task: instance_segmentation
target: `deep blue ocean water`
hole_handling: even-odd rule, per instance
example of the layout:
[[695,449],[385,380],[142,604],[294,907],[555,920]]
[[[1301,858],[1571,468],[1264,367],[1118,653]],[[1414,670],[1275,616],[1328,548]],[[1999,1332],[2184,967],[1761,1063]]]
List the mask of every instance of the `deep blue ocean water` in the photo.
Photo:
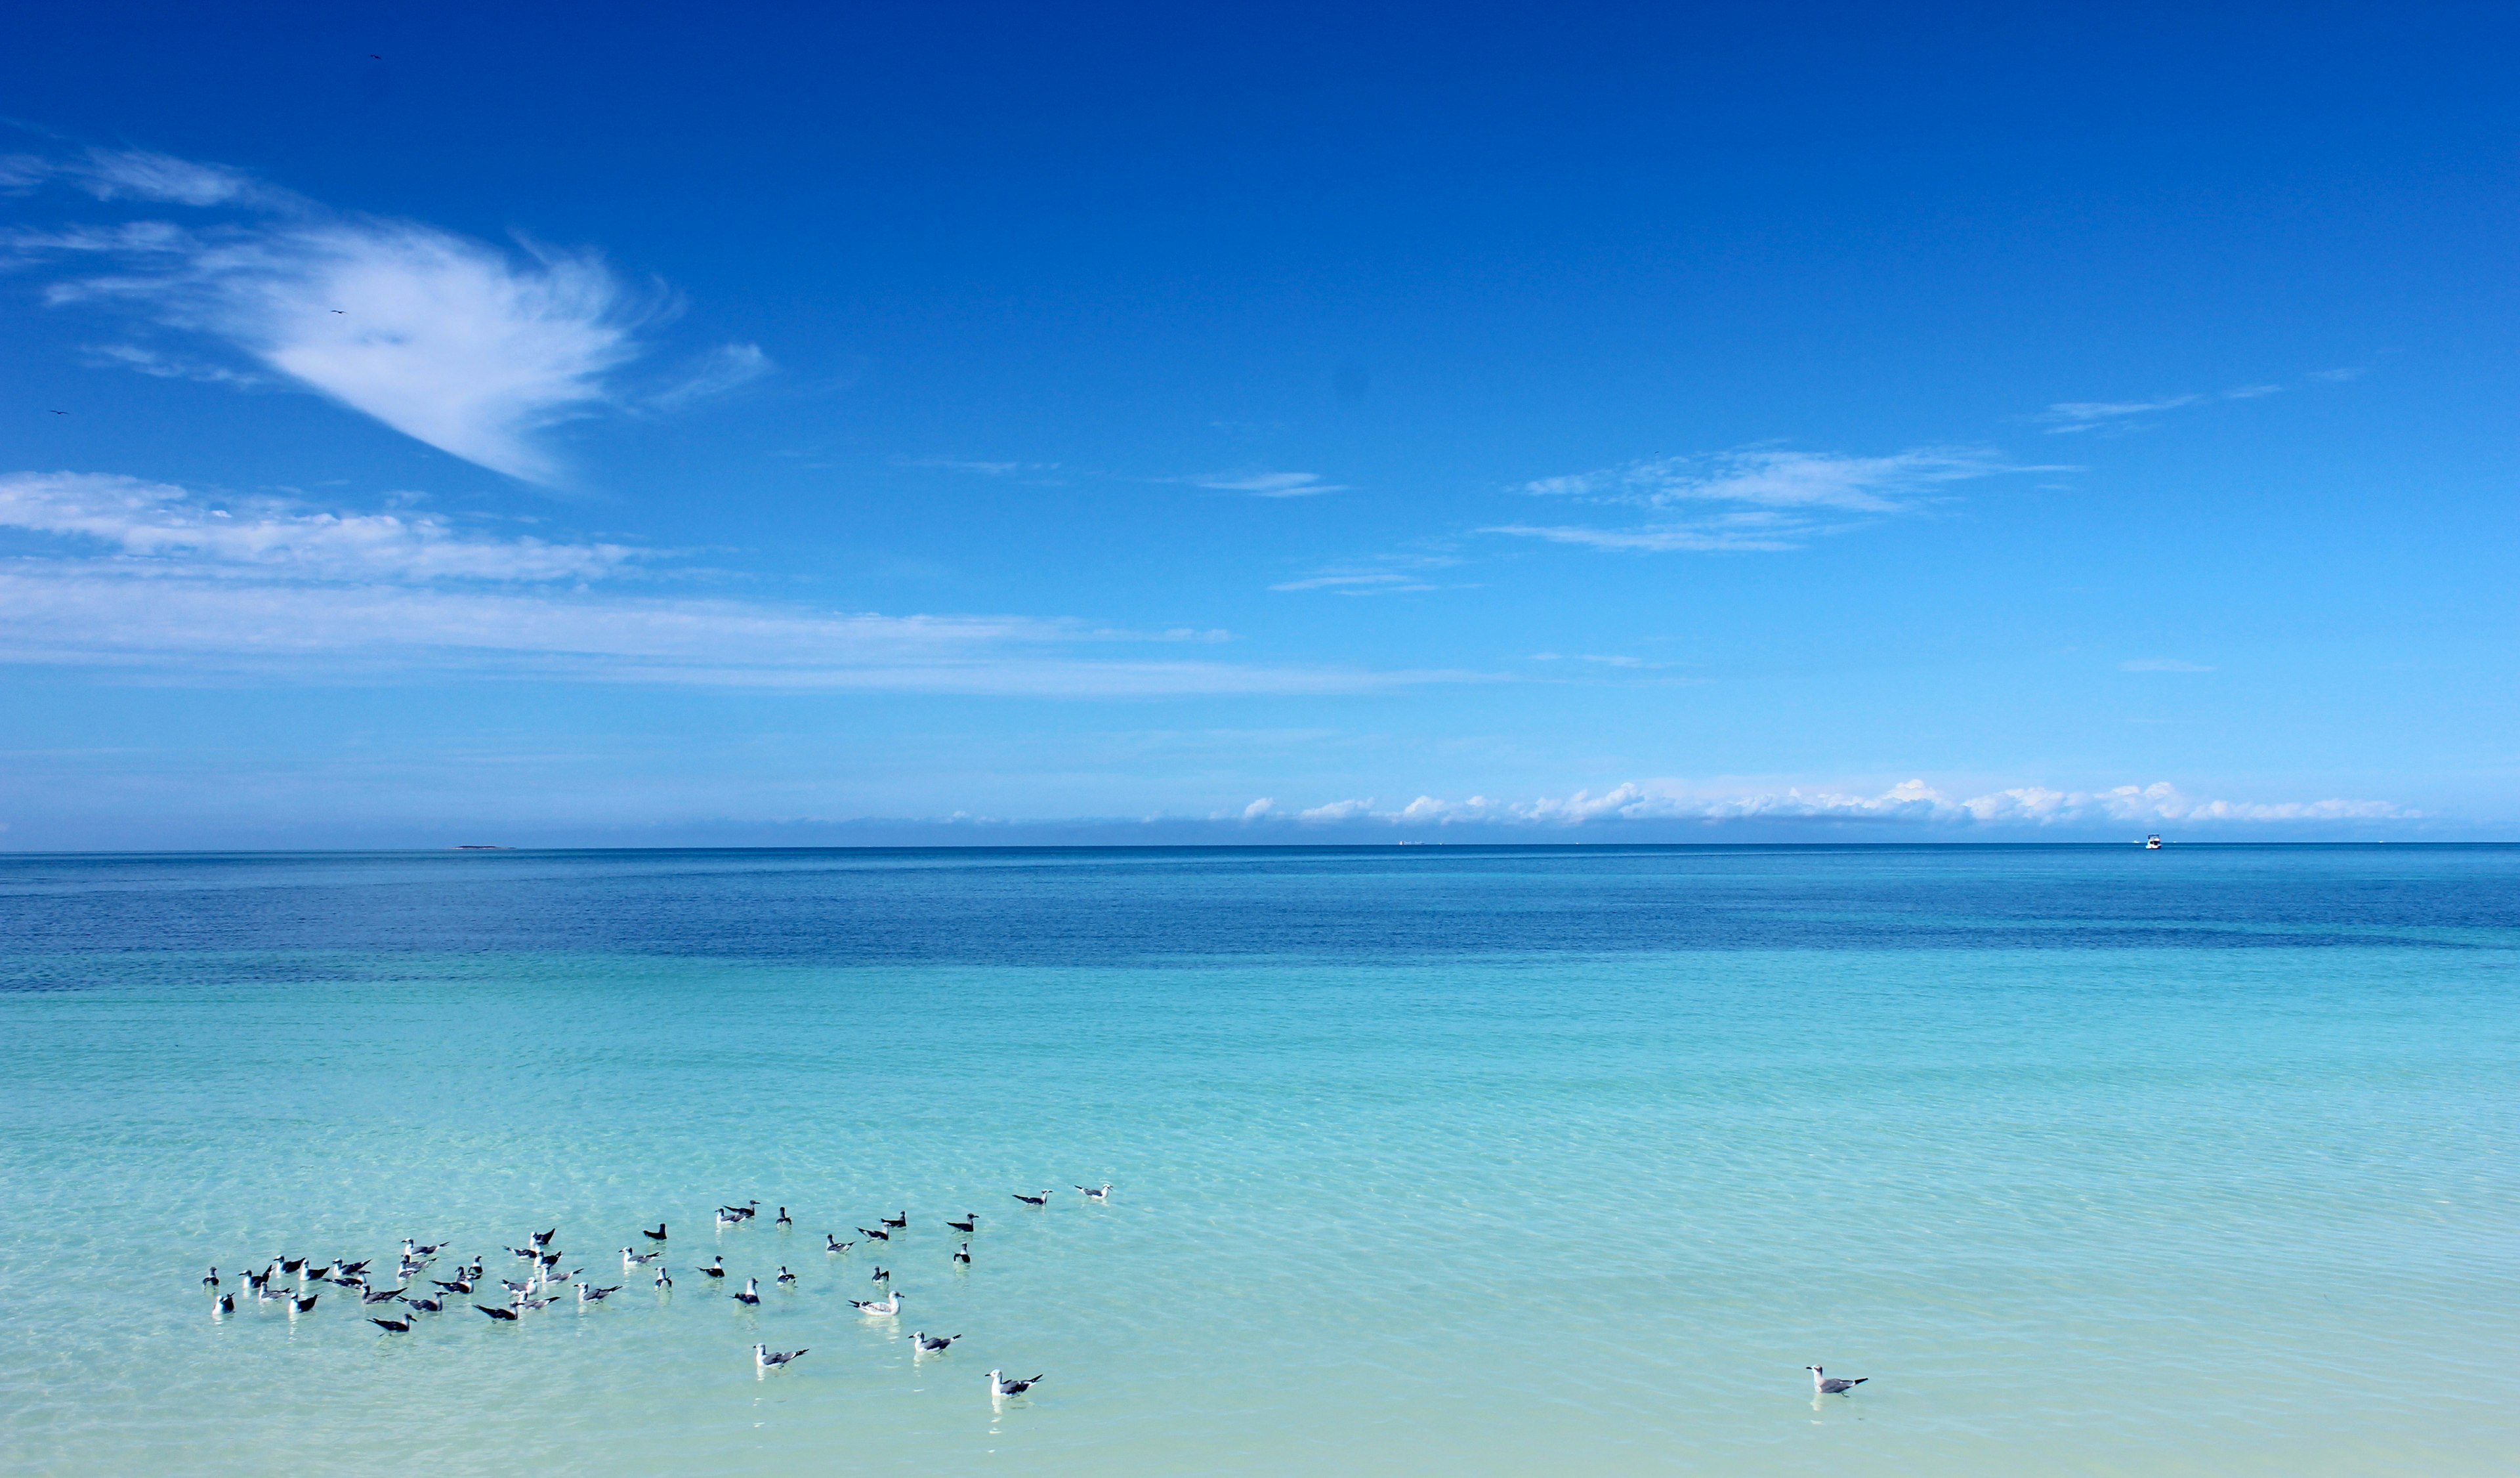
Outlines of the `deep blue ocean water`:
[[[35,1472],[504,1471],[736,1472],[774,1466],[1193,1472],[2502,1472],[2520,1444],[2510,1372],[2520,1368],[2520,848],[2373,846],[623,852],[0,858],[0,1466]],[[500,1249],[549,1226],[591,1277],[624,1282],[618,1247],[666,1218],[674,1281],[497,1324],[463,1308],[385,1336],[337,1288],[296,1321],[250,1302],[219,1319],[197,1280],[286,1253],[381,1259],[410,1234],[519,1270]],[[693,1271],[713,1257],[773,1290],[750,1311]],[[857,1316],[878,1262],[907,1295],[899,1321]],[[1051,1377],[1019,1402],[988,1400],[992,1365]],[[1810,1363],[1872,1378],[1849,1399],[1814,1399]],[[914,1362],[909,1328],[965,1335],[949,1354]],[[717,1232],[712,1207],[757,1195],[761,1220]],[[906,1209],[913,1226],[888,1245],[851,1231]],[[940,1223],[978,1210],[968,1270]],[[812,1353],[761,1379],[752,1343]]]

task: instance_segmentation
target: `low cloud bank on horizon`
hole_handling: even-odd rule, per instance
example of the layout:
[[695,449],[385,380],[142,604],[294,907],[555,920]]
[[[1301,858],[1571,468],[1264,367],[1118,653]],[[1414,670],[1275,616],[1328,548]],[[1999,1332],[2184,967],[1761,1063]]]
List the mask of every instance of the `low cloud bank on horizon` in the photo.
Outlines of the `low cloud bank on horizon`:
[[1439,828],[1473,825],[1514,828],[1575,828],[1601,823],[1801,821],[1885,822],[1951,828],[1985,826],[2066,828],[2110,824],[2162,825],[2303,823],[2422,819],[2425,814],[2385,801],[2334,798],[2311,801],[2257,802],[2191,796],[2167,781],[2080,791],[2026,785],[1960,798],[1916,779],[1875,794],[1825,788],[1710,788],[1673,780],[1623,783],[1605,791],[1579,790],[1563,798],[1507,801],[1474,795],[1459,803],[1423,794],[1398,808],[1380,809],[1372,798],[1342,799],[1305,808],[1281,808],[1275,798],[1256,799],[1236,818],[1246,824],[1276,822],[1307,827],[1369,823],[1397,828]]

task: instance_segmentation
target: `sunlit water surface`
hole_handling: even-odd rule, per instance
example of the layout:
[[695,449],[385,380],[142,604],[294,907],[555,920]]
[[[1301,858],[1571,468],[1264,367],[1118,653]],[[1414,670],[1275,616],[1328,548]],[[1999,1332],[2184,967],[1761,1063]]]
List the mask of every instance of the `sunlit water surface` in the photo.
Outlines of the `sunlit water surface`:
[[[503,854],[0,859],[0,1469],[60,1473],[997,1471],[1031,1473],[2503,1473],[2520,1451],[2520,851],[2383,848],[1835,849]],[[285,1253],[378,1259],[407,1234],[490,1258],[545,1227],[590,1277],[624,1282],[618,1247],[664,1219],[675,1283],[499,1324],[462,1308],[388,1337],[338,1288],[297,1321],[250,1303],[221,1321],[198,1282]],[[750,1312],[693,1270],[719,1254],[738,1276],[798,1274]],[[822,1238],[907,1209],[908,1232],[833,1258]],[[879,1262],[908,1296],[897,1321],[857,1316]],[[1804,1366],[1871,1378],[1852,1399],[1815,1400]],[[1049,1377],[1031,1397],[992,1406],[990,1366]],[[812,1351],[788,1371],[756,1375],[753,1343]],[[909,1328],[964,1336],[948,1354],[914,1363]],[[749,1196],[760,1222],[718,1233],[710,1208]],[[968,1271],[941,1221],[978,1211]],[[1067,1187],[1113,1181],[1103,1206]]]

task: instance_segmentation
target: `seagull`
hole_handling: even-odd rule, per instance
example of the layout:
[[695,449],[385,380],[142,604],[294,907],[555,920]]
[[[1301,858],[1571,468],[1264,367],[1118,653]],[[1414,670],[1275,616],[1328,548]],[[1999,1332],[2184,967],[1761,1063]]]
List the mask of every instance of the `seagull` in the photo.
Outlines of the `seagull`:
[[207,1275],[201,1281],[203,1286],[214,1288],[220,1287],[220,1280],[215,1265],[209,1268]]
[[788,1270],[783,1264],[775,1280],[778,1284],[788,1285],[794,1284],[797,1280],[797,1276]]
[[291,1296],[285,1293],[275,1293],[268,1284],[255,1287],[255,1295],[257,1302],[267,1303]]
[[1852,1388],[1867,1381],[1869,1377],[1844,1378],[1825,1377],[1822,1366],[1806,1366],[1815,1376],[1816,1394],[1825,1395],[1830,1394],[1845,1395],[1851,1392]]
[[788,1365],[809,1351],[805,1348],[785,1352],[769,1351],[765,1345],[755,1344],[756,1367],[764,1370]]
[[1026,1379],[1016,1379],[1005,1377],[1000,1369],[988,1371],[992,1398],[1022,1395],[1043,1378],[1042,1374]]
[[544,1232],[535,1234],[529,1238],[532,1244],[538,1249],[547,1247],[556,1235],[557,1227]]
[[536,1260],[542,1268],[547,1270],[556,1266],[562,1258],[562,1254],[559,1252],[551,1252],[546,1254],[539,1254]]
[[470,1294],[474,1286],[470,1279],[459,1278],[452,1281],[430,1280],[442,1293],[462,1294]]
[[907,1225],[907,1214],[906,1209],[900,1216],[893,1218],[879,1218],[880,1225],[888,1229],[899,1230],[905,1229]]
[[712,1265],[695,1270],[704,1276],[721,1278],[727,1276],[722,1266],[723,1260],[722,1255],[714,1259]]
[[546,1298],[518,1298],[517,1306],[519,1310],[527,1312],[537,1312],[547,1307],[553,1300]]
[[761,1302],[757,1290],[757,1279],[748,1277],[744,1289],[731,1296],[737,1301],[747,1306],[756,1306]]
[[338,1262],[334,1265],[340,1273],[353,1276],[363,1273],[370,1265],[371,1260],[362,1260],[354,1263],[341,1263]]
[[520,1315],[513,1308],[501,1308],[490,1306],[473,1305],[478,1311],[495,1321],[516,1321]]
[[430,1257],[440,1251],[443,1244],[416,1245],[414,1238],[405,1237],[403,1241],[403,1255],[406,1260],[416,1257]]
[[655,1269],[654,1285],[659,1290],[669,1290],[673,1284],[663,1268]]
[[642,1234],[652,1240],[662,1241],[667,1239],[666,1223],[660,1220],[659,1228],[651,1232],[642,1228]]
[[515,1295],[521,1296],[530,1294],[536,1286],[536,1279],[530,1279],[523,1283],[502,1279],[502,1286]]
[[953,1263],[968,1266],[972,1262],[968,1251],[969,1243],[966,1240],[953,1255]]
[[898,1315],[900,1299],[905,1295],[896,1290],[889,1292],[885,1301],[870,1301],[850,1300],[851,1304],[863,1315],[874,1318],[886,1318]]
[[960,1335],[939,1337],[926,1335],[923,1331],[914,1331],[911,1337],[915,1354],[932,1354],[944,1352]]
[[975,1232],[976,1212],[967,1212],[965,1220],[958,1221],[948,1220],[946,1224],[950,1229],[968,1235]]
[[792,1227],[792,1220],[789,1216],[786,1207],[783,1205],[778,1208],[778,1214],[775,1220],[775,1224],[784,1227]]
[[319,1294],[307,1294],[301,1297],[292,1297],[291,1302],[291,1311],[292,1318],[296,1314],[311,1311],[320,1296]]
[[406,1304],[410,1309],[426,1313],[435,1313],[442,1312],[443,1304],[441,1300],[433,1298],[406,1299]]
[[506,1249],[519,1260],[533,1261],[538,1259],[540,1254],[538,1249],[530,1247],[516,1247],[512,1246]]
[[1030,1195],[1022,1193],[1013,1193],[1014,1198],[1029,1205],[1040,1207],[1046,1206],[1050,1198],[1051,1191],[1046,1190],[1038,1195]]
[[280,1260],[280,1266],[285,1273],[297,1274],[305,1265],[307,1259],[302,1258],[291,1259],[284,1258]]
[[742,1215],[729,1208],[720,1208],[715,1214],[715,1225],[721,1228],[738,1225],[742,1221]]
[[888,1283],[891,1276],[888,1270],[878,1266],[874,1269],[871,1281]]
[[861,1227],[856,1229],[864,1238],[878,1240],[889,1240],[889,1231],[875,1229],[866,1229]]
[[656,1261],[662,1255],[658,1253],[638,1254],[625,1245],[621,1250],[625,1271]]
[[1098,1188],[1081,1186],[1075,1186],[1089,1200],[1106,1201],[1113,1187],[1111,1183],[1105,1183]]
[[406,1286],[391,1289],[363,1292],[361,1296],[363,1304],[371,1305],[390,1302],[400,1299],[407,1290]]
[[53,409],[49,412],[58,416],[66,416],[69,413],[65,410]]
[[215,1310],[218,1315],[232,1314],[235,1310],[235,1294],[226,1294],[220,1296],[215,1302]]
[[407,1333],[411,1331],[414,1321],[409,1316],[399,1320],[377,1318],[371,1318],[370,1321],[389,1333]]
[[827,1232],[827,1253],[833,1254],[843,1254],[856,1244],[852,1242],[843,1243],[837,1240],[834,1234]]
[[600,1287],[581,1282],[575,1286],[579,1304],[598,1302],[620,1290],[620,1285],[606,1287]]

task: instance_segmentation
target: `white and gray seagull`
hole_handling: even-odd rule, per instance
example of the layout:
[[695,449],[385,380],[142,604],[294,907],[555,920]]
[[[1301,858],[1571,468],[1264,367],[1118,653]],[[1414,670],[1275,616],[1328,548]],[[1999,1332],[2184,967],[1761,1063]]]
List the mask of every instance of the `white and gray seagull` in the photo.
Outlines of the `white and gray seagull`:
[[1853,1387],[1866,1382],[1869,1377],[1843,1378],[1825,1377],[1822,1367],[1817,1366],[1806,1366],[1814,1374],[1816,1394],[1824,1395],[1832,1394],[1844,1396],[1850,1393]]
[[860,1300],[850,1300],[851,1304],[863,1315],[873,1318],[887,1318],[897,1316],[904,1293],[893,1289],[883,1301]]
[[781,1366],[792,1362],[809,1351],[805,1348],[785,1352],[769,1351],[765,1345],[757,1343],[755,1347],[756,1368],[764,1370]]

